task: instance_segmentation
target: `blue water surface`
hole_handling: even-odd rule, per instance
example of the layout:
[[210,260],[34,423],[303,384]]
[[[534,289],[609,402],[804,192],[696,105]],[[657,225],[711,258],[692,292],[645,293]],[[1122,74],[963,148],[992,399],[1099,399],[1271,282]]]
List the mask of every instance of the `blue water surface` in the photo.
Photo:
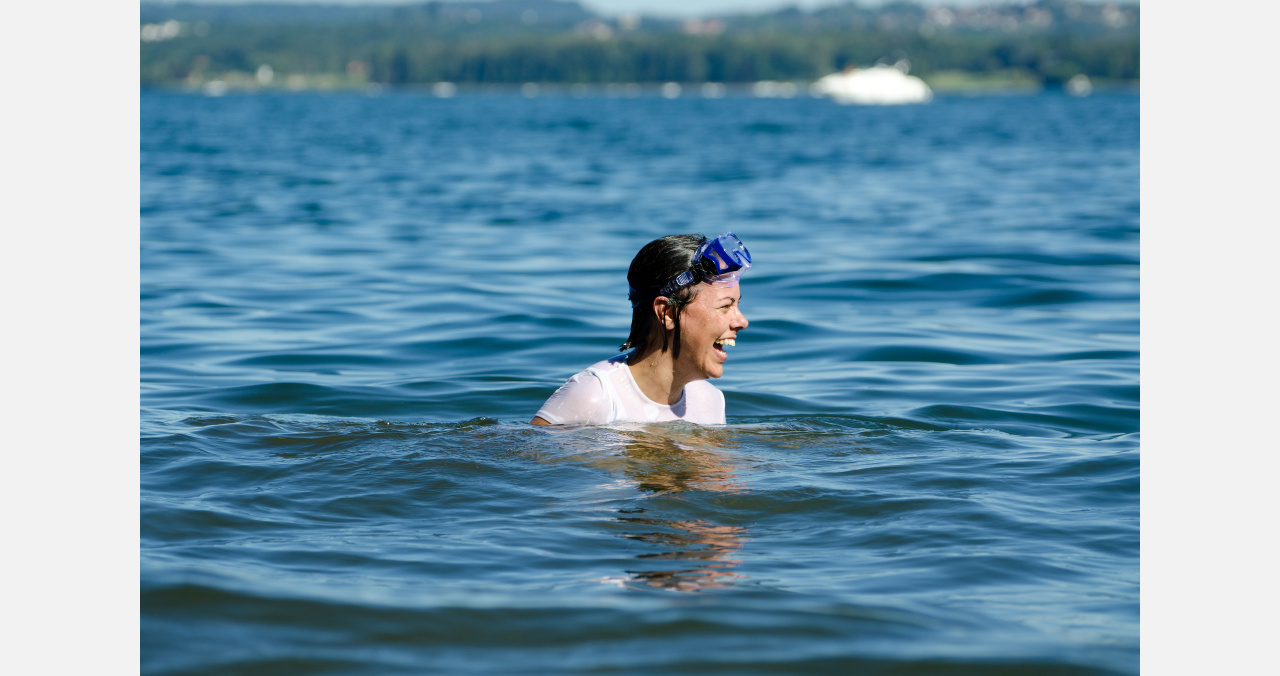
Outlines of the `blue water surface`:
[[[822,99],[541,97],[485,93],[442,100],[417,93],[228,95],[143,92],[141,103],[141,641],[143,674],[515,674],[590,673],[1129,674],[1138,673],[1139,453],[1139,97],[1135,94],[940,97],[921,107],[842,107]],[[756,260],[741,286],[749,321],[716,384],[726,393],[728,424],[539,429],[526,424],[543,400],[574,372],[615,353],[628,332],[626,268],[638,248],[663,234],[733,230]]]

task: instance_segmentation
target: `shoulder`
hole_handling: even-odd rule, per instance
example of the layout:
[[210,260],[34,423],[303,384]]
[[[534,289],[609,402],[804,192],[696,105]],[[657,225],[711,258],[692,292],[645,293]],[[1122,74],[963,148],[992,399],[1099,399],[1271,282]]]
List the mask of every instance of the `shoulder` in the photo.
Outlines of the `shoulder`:
[[602,382],[608,379],[616,385],[622,384],[627,372],[626,353],[594,363],[575,376],[589,377],[594,376]]
[[554,392],[535,415],[555,425],[584,424],[605,424],[612,421],[614,405],[603,380],[606,375],[605,370],[609,367],[607,361],[601,361],[574,375]]
[[724,397],[722,392],[709,381],[705,380],[697,380],[686,385],[686,392],[690,398],[709,401],[718,401],[723,409]]
[[626,361],[628,354],[624,353],[595,363],[586,368],[583,372],[607,372],[616,370],[626,365]]
[[586,369],[587,371],[608,372],[616,371],[626,367],[631,353],[629,352],[619,354],[593,364]]
[[725,405],[725,399],[723,393],[708,381],[693,381],[685,386],[685,390],[687,415],[691,421],[703,424],[726,424]]

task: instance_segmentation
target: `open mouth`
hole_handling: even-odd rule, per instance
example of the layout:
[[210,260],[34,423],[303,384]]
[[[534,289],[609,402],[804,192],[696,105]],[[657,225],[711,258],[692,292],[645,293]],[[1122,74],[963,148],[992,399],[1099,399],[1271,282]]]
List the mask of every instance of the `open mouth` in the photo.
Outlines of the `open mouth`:
[[717,339],[713,344],[713,347],[720,356],[727,357],[726,347],[735,347],[736,341],[732,338]]

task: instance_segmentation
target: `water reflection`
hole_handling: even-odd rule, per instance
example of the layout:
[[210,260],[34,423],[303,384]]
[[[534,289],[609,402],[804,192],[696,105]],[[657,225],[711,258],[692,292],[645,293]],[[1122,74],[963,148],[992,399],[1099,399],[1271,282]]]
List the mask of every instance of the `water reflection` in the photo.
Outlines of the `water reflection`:
[[[658,546],[662,551],[640,554],[636,558],[646,562],[669,561],[673,564],[646,570],[628,570],[627,584],[689,592],[726,588],[745,576],[733,571],[743,561],[735,556],[746,542],[748,531],[742,527],[715,523],[704,518],[666,519],[650,515],[642,508],[619,511],[625,515],[641,514],[645,516],[620,516],[617,520],[629,528],[621,537]],[[626,473],[643,490],[654,496],[696,491],[720,493],[742,493],[747,491],[736,479],[735,459],[717,450],[731,448],[732,434],[704,429],[696,431],[665,430],[661,433],[628,432],[629,439],[622,452],[627,461]]]

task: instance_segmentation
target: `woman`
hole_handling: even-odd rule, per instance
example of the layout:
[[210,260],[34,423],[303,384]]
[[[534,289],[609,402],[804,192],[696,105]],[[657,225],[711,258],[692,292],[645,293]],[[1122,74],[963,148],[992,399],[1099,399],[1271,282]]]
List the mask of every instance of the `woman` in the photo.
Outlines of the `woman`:
[[633,351],[598,363],[573,376],[549,398],[531,421],[532,425],[597,424],[683,420],[701,424],[725,424],[724,395],[706,380],[721,377],[728,347],[734,346],[737,333],[749,325],[739,308],[738,274],[751,265],[751,255],[736,236],[729,232],[711,240],[699,235],[674,235],[654,240],[641,249],[630,265],[628,276],[633,313],[630,336],[620,349]]

